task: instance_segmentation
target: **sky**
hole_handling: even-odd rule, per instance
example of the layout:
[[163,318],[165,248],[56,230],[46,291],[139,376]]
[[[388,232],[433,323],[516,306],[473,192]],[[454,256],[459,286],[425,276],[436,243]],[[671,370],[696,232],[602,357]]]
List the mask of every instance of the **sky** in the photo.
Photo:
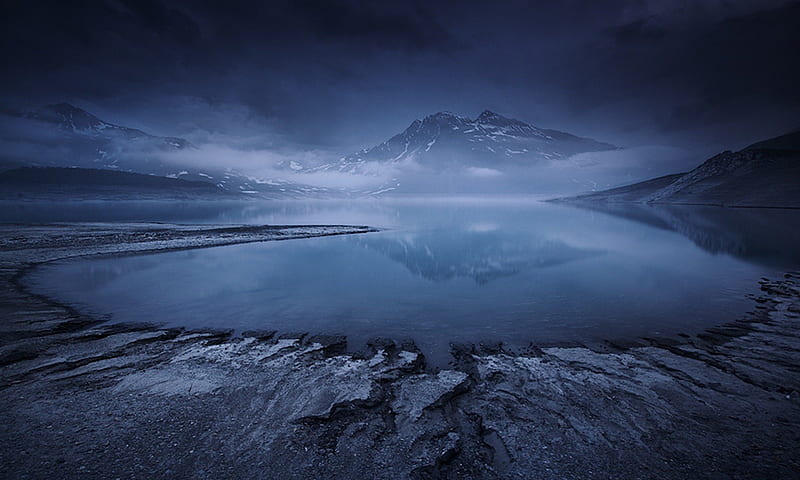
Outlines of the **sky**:
[[202,1],[125,0],[54,2],[12,0],[1,3],[2,102],[13,106],[71,102],[106,120],[162,135],[184,136],[195,142],[243,148],[346,153],[382,142],[407,127],[415,119],[444,109],[473,118],[486,108],[546,128],[554,128],[623,146],[666,146],[696,153],[698,160],[723,149],[738,149],[754,141],[800,128],[800,93],[800,2],[773,0],[688,0],[442,1],[359,2],[347,0]]

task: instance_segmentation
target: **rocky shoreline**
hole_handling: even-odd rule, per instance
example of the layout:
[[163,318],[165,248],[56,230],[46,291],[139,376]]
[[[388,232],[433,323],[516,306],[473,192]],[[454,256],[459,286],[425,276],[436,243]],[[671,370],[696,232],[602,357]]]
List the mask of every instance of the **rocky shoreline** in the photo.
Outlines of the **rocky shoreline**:
[[80,255],[126,254],[316,236],[370,232],[370,227],[324,226],[208,227],[142,224],[7,225],[0,227],[0,310],[4,318],[0,330],[0,478],[342,478],[576,478],[800,478],[800,324],[800,272],[775,280],[764,279],[752,313],[693,337],[569,347],[532,348],[525,354],[507,352],[500,346],[454,346],[452,369],[432,370],[413,344],[375,339],[366,355],[347,354],[345,338],[251,332],[237,338],[224,331],[191,331],[147,325],[109,325],[26,290],[20,280],[25,271],[43,262]]

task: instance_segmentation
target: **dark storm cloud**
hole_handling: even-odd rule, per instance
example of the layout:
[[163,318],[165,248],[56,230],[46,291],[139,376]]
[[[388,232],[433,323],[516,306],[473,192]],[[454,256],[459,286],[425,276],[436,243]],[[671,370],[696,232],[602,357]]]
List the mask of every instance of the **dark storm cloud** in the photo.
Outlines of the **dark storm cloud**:
[[666,29],[657,24],[652,17],[645,19],[639,19],[619,26],[611,27],[608,32],[618,44],[623,46],[632,43],[637,43],[657,41],[664,37],[667,32]]
[[636,20],[610,30],[613,46],[607,48],[606,55],[617,60],[627,76],[655,84],[682,81],[711,106],[718,102],[737,101],[740,97],[756,94],[771,95],[773,100],[782,99],[798,100],[800,92],[796,87],[798,64],[793,57],[800,44],[800,34],[797,27],[800,19],[800,4],[794,3],[777,9],[709,22],[669,25],[667,19],[652,18]]
[[542,2],[382,2],[283,0],[266,2],[212,1],[111,0],[67,2],[12,1],[3,3],[2,84],[5,101],[24,103],[73,101],[111,119],[165,134],[199,135],[215,139],[238,136],[241,143],[259,137],[265,145],[310,145],[343,153],[382,140],[407,126],[413,118],[439,110],[450,110],[473,116],[487,107],[532,122],[625,145],[648,143],[699,145],[708,151],[774,134],[798,125],[800,71],[795,56],[800,47],[800,2],[770,1],[656,1],[634,0]]
[[[646,97],[652,95],[662,101],[640,101],[651,113],[650,119],[655,128],[668,133],[693,128],[699,135],[721,128],[727,130],[730,138],[752,135],[772,135],[782,122],[789,127],[799,125],[800,92],[797,88],[800,71],[794,54],[800,47],[800,3],[791,3],[777,8],[724,17],[722,12],[706,17],[673,18],[666,14],[635,20],[610,30],[611,45],[605,45],[602,56],[617,66],[615,81],[624,88],[614,90],[602,80],[596,87],[614,93],[624,92],[628,95]],[[766,129],[756,132],[756,122],[765,122]]]
[[[125,82],[126,78],[103,69],[122,68],[125,73],[138,72],[134,77],[149,75],[155,84],[182,67],[211,75],[217,67],[230,68],[248,61],[256,66],[291,61],[290,53],[302,56],[304,61],[320,60],[320,51],[344,47],[353,55],[377,49],[422,50],[448,50],[455,42],[420,6],[394,8],[359,6],[350,2],[279,1],[263,2],[220,2],[163,2],[159,0],[120,0],[104,2],[12,2],[5,5],[2,52],[4,66],[30,78],[49,72],[85,67],[97,68],[96,79],[83,78],[91,84],[108,80]],[[7,78],[12,84],[21,78]],[[194,80],[202,83],[202,76]]]
[[309,23],[313,32],[324,38],[343,39],[350,41],[366,42],[381,47],[419,49],[447,50],[455,46],[452,37],[429,14],[421,5],[412,5],[411,12],[400,9],[383,6],[378,3],[369,3],[358,6],[344,1],[313,1],[305,0],[293,4],[293,9],[297,10]]

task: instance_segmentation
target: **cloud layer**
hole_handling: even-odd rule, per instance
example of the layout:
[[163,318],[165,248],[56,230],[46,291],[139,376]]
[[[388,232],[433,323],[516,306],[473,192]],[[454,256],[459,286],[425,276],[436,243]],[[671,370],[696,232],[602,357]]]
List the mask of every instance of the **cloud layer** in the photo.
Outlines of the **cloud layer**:
[[471,116],[487,108],[548,128],[555,128],[625,146],[666,144],[696,151],[698,159],[725,148],[736,148],[799,126],[796,112],[800,111],[800,67],[795,55],[800,48],[800,2],[735,0],[673,1],[636,0],[541,2],[510,1],[490,7],[483,1],[408,2],[298,1],[109,0],[92,2],[3,2],[0,50],[4,102],[30,104],[71,101],[108,120],[160,134],[186,136],[193,141],[239,149],[293,150],[341,155],[380,142],[405,128],[413,119],[443,109]]

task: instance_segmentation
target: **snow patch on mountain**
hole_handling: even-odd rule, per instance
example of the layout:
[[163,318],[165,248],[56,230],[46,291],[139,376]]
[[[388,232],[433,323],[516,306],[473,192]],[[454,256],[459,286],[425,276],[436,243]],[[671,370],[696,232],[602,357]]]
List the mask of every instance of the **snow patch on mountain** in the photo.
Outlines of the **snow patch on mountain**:
[[487,109],[474,119],[448,112],[441,112],[413,121],[405,131],[380,144],[341,158],[338,162],[330,163],[306,168],[305,172],[334,171],[356,174],[369,174],[370,164],[396,164],[407,161],[436,170],[448,170],[470,168],[487,168],[497,171],[504,165],[535,165],[560,159],[582,152],[614,150],[615,146],[563,132],[539,128],[516,119],[508,118]]

